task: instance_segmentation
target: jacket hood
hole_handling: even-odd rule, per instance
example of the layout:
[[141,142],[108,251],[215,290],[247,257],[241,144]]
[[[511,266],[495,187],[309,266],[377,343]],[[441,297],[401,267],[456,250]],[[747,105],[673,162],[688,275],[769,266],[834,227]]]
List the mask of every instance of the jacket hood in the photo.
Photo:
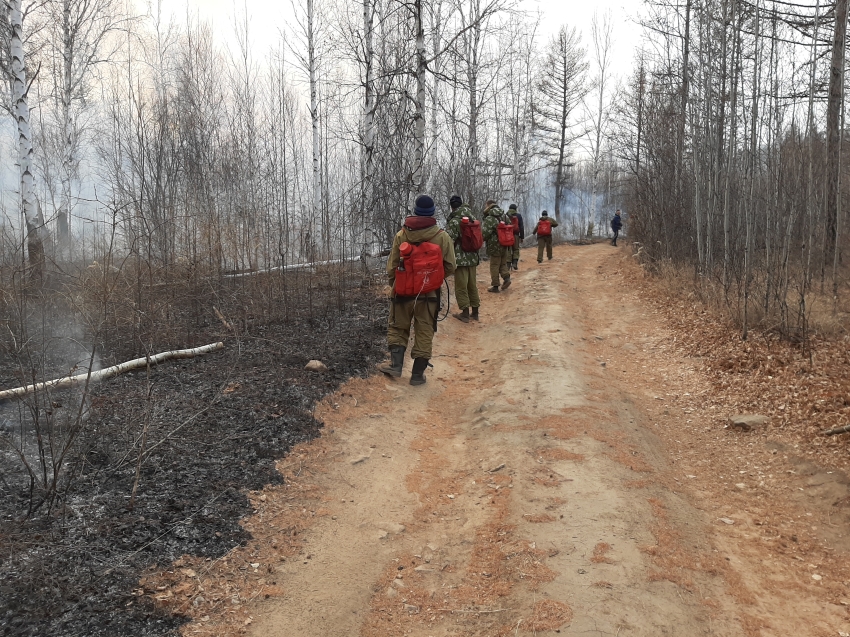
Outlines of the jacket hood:
[[402,230],[405,241],[412,243],[419,243],[425,241],[429,241],[442,231],[436,224],[429,227],[418,229],[412,229],[406,225]]

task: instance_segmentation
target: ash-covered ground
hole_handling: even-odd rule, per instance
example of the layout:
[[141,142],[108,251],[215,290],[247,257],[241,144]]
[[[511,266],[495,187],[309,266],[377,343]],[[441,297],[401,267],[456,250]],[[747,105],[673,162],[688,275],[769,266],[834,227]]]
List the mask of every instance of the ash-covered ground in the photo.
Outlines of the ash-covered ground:
[[[310,311],[313,316],[253,326],[237,337],[213,320],[191,338],[196,344],[225,340],[225,350],[193,359],[176,361],[114,378],[92,388],[85,430],[75,444],[66,486],[47,516],[42,510],[25,518],[31,493],[14,466],[14,454],[6,454],[0,466],[0,631],[4,635],[68,637],[75,636],[155,636],[175,634],[183,618],[163,615],[134,593],[141,572],[152,565],[166,565],[183,554],[216,558],[248,538],[237,522],[250,510],[245,492],[281,480],[273,465],[294,444],[317,435],[322,425],[311,416],[314,404],[350,377],[369,375],[385,352],[386,301],[366,290],[341,310]],[[325,373],[308,372],[303,368],[309,359],[319,359],[329,367]],[[139,455],[145,422],[147,431],[141,465]],[[139,478],[135,501],[130,502],[138,466]]]

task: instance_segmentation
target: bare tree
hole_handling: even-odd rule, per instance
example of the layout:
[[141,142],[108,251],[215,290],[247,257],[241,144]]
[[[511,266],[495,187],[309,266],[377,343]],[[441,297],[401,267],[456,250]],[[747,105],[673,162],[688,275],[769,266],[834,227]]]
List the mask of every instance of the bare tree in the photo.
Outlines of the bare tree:
[[566,171],[571,145],[579,135],[573,134],[572,114],[587,92],[586,77],[588,66],[585,50],[575,29],[564,26],[549,42],[540,74],[537,99],[535,105],[536,127],[545,152],[554,171],[555,204],[554,208],[556,217],[560,221],[561,206],[566,179]]
[[60,172],[61,190],[57,221],[57,237],[61,247],[68,247],[73,209],[72,182],[76,178],[79,161],[80,138],[83,128],[79,121],[79,116],[87,104],[91,90],[90,79],[97,66],[112,58],[114,47],[109,47],[108,37],[124,23],[119,0],[51,0],[46,6],[50,28],[50,50],[55,87],[54,94],[59,119],[58,136],[61,140],[58,150],[61,155],[61,167]]
[[601,20],[596,12],[591,21],[591,34],[593,46],[593,63],[595,74],[593,85],[596,101],[591,110],[591,119],[592,123],[588,130],[592,168],[591,194],[589,215],[591,224],[602,221],[597,216],[599,178],[602,170],[603,148],[610,114],[606,104],[608,85],[610,78],[610,70],[613,28],[610,14],[606,13]]

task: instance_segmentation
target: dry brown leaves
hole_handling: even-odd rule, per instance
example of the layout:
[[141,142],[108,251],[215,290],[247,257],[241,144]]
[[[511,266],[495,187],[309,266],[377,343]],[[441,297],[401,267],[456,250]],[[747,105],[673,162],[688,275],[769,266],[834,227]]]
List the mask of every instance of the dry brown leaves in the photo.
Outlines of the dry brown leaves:
[[659,343],[660,350],[701,359],[713,384],[704,393],[704,409],[715,409],[720,423],[733,413],[759,413],[770,417],[769,434],[791,444],[806,443],[803,452],[831,466],[850,469],[850,434],[826,437],[821,434],[824,430],[850,424],[850,335],[827,336],[814,334],[806,347],[782,339],[772,330],[750,329],[747,341],[742,341],[739,330],[728,320],[691,299],[683,298],[684,290],[675,295],[661,293],[655,282],[643,282],[641,295],[662,314],[676,334],[673,341]]

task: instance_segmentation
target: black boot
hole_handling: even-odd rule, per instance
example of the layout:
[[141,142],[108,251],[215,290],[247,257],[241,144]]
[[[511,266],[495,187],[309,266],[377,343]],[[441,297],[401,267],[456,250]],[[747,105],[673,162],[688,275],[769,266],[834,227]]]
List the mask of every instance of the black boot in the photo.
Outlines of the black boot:
[[479,321],[479,308],[477,307],[473,307],[472,310],[471,319],[475,321]]
[[470,319],[469,308],[466,308],[461,311],[463,312],[453,314],[454,317],[465,323],[468,323]]
[[512,266],[513,270],[518,271],[518,260],[513,260],[512,262]]
[[425,358],[416,358],[414,360],[412,372],[410,380],[410,385],[422,385],[426,383],[426,378],[424,373],[428,365],[429,359]]
[[385,374],[397,378],[402,375],[403,361],[406,348],[402,346],[395,345],[390,347],[391,362],[379,365],[378,369]]
[[493,293],[498,293],[500,290],[498,286],[499,285],[495,286],[489,287],[487,291]]
[[507,277],[503,282],[501,288],[502,290],[506,290],[511,285],[511,281],[510,277]]

